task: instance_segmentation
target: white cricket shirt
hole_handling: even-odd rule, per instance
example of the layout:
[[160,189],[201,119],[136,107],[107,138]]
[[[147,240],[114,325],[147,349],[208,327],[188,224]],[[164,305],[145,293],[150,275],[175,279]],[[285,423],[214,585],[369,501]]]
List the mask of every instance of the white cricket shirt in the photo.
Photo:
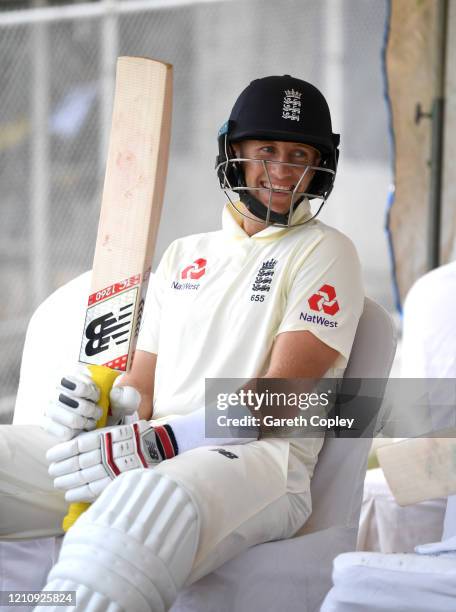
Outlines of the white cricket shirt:
[[[335,229],[315,220],[303,225],[289,228],[270,226],[250,238],[241,227],[242,216],[228,204],[223,211],[223,230],[189,236],[175,241],[167,249],[148,290],[143,321],[137,345],[138,349],[158,354],[154,394],[154,418],[187,413],[204,406],[205,378],[236,378],[247,379],[260,376],[266,371],[275,337],[280,333],[299,330],[308,330],[340,353],[333,368],[325,376],[340,376],[347,363],[363,304],[363,291],[359,261],[354,247],[347,237]],[[309,202],[304,200],[294,213],[293,224],[310,215]]]

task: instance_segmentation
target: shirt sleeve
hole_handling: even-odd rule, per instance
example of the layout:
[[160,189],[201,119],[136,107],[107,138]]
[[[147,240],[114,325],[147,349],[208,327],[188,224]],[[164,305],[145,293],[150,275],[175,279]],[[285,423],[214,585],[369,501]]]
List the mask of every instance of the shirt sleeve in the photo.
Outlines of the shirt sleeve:
[[288,290],[284,315],[278,330],[277,334],[290,331],[308,330],[324,343],[338,351],[343,359],[344,365],[348,360],[359,320],[362,313],[364,304],[364,294],[360,262],[353,244],[346,236],[334,230],[324,233],[322,238],[308,256],[302,258],[289,273]]
[[159,264],[155,273],[150,278],[145,301],[143,314],[140,327],[136,349],[156,354],[158,354],[160,330],[160,322],[169,273],[171,245],[165,252]]

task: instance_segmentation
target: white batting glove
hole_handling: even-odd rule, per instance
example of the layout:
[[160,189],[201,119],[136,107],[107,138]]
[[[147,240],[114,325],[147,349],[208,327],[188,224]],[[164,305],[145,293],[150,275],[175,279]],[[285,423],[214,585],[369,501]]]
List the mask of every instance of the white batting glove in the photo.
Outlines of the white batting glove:
[[[141,401],[141,396],[136,388],[129,386],[122,386],[120,385],[123,375],[119,375],[116,379],[110,392],[109,398],[111,415],[108,418],[108,425],[113,425],[120,424],[124,422],[130,422],[139,420],[138,411]],[[128,420],[124,421],[126,417],[132,417]]]
[[[57,388],[57,398],[48,404],[41,424],[45,430],[62,440],[70,440],[84,431],[90,431],[96,428],[96,424],[104,411],[97,405],[100,395],[99,389],[93,381],[89,367],[79,364],[73,373],[63,376]],[[138,409],[141,399],[139,392],[132,387],[118,387],[120,375],[116,380],[110,394],[110,402],[111,414],[108,419],[108,424],[118,424],[124,416],[132,414]]]
[[134,469],[146,469],[174,456],[179,452],[170,426],[153,427],[148,421],[141,420],[132,424],[100,429],[92,432],[82,434],[75,439],[59,444],[48,451],[46,457],[50,463],[49,474],[54,480],[54,488],[66,490],[65,499],[69,502],[94,501],[114,478],[126,471]]

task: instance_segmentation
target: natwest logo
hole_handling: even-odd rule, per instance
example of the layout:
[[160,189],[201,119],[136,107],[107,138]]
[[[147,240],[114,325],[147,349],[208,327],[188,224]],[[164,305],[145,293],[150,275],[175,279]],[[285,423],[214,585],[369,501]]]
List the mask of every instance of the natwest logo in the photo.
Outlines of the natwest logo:
[[318,289],[319,290],[308,299],[309,307],[314,311],[320,312],[322,311],[328,315],[334,315],[340,310],[336,297],[336,292],[333,286],[325,284]]
[[195,280],[200,279],[204,275],[206,271],[205,267],[207,263],[207,260],[203,258],[199,258],[184,269],[181,274],[181,279],[191,279]]

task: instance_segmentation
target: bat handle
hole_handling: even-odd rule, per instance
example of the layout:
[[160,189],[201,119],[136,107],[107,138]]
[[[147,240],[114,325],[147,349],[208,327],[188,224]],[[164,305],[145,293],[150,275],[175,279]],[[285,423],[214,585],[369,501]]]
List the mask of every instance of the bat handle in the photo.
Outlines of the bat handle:
[[[116,378],[122,373],[105,366],[93,365],[88,365],[93,380],[100,390],[100,398],[98,405],[102,408],[103,413],[97,423],[97,428],[105,427],[107,421],[109,406],[109,394]],[[70,504],[67,515],[63,519],[62,527],[65,532],[72,526],[77,519],[90,505],[90,503],[79,502]]]

